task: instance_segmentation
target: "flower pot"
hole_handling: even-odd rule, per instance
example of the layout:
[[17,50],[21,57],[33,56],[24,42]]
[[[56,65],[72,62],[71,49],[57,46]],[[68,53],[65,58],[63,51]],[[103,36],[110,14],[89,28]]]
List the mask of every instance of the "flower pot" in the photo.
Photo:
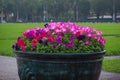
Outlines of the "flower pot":
[[20,79],[21,80],[98,80],[101,70],[102,62],[105,51],[106,52],[104,49],[104,51],[93,53],[44,53],[30,52],[14,51],[16,54],[17,63],[18,67],[18,72]]

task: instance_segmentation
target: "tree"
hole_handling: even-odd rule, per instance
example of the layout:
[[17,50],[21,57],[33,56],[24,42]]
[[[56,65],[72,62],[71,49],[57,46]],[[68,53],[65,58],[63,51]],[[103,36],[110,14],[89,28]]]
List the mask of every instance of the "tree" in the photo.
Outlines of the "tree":
[[[99,16],[104,16],[106,14],[110,14],[112,16],[114,11],[115,15],[115,19],[118,13],[120,13],[120,0],[0,0],[0,13],[5,14],[6,16],[10,14],[13,13],[14,13],[14,17],[16,20],[17,22],[20,18],[21,19],[24,21],[36,21],[37,18],[41,18],[42,19],[44,18],[48,20],[53,19],[57,21],[60,20],[67,20],[65,21],[72,19],[72,20],[87,19],[87,18],[91,12],[95,14],[96,14],[97,19],[99,19]],[[113,1],[115,1],[115,5],[114,8],[115,8],[113,11]],[[6,17],[6,20],[8,21],[10,20]],[[2,22],[3,18],[3,16],[1,19]]]
[[106,8],[102,6],[105,6],[104,1],[106,0],[93,0],[91,1],[93,10],[95,13],[97,17],[98,20],[99,18],[99,16],[104,13],[105,9]]
[[6,1],[4,0],[0,0],[0,8],[1,18],[1,22],[3,21],[3,17],[5,16],[3,16],[6,5]]
[[88,0],[81,0],[79,3],[78,9],[79,17],[79,18],[86,19],[88,17],[90,10],[90,4]]
[[[113,0],[113,2],[114,4],[113,4],[113,14],[115,14],[115,20],[113,19],[114,21],[116,21],[117,13],[120,13],[120,0]],[[114,15],[113,15],[114,16]],[[114,18],[114,17],[113,18]]]

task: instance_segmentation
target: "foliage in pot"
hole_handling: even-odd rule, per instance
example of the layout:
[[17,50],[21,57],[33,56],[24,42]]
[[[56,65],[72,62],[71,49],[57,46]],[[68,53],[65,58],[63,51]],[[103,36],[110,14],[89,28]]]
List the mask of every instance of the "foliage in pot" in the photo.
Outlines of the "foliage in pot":
[[39,28],[29,29],[25,31],[21,37],[19,37],[15,44],[14,43],[13,47],[15,50],[30,51],[46,53],[78,53],[85,52],[86,53],[92,52],[96,52],[103,51],[104,49],[104,45],[106,41],[105,40],[101,35],[102,35],[102,32],[88,26],[86,27],[78,26],[74,23],[54,22],[48,24],[47,25],[46,23],[45,28]]
[[102,36],[102,32],[88,26],[86,27],[79,26],[74,23],[68,22],[69,23],[61,22],[52,22],[48,24],[46,24],[44,28],[37,28],[29,29],[24,32],[22,36],[18,37],[17,41],[15,43],[12,47],[14,48],[17,58],[18,68],[18,72],[21,80],[40,80],[38,79],[45,80],[57,80],[55,79],[64,80],[90,80],[88,79],[94,80],[98,80],[101,69],[101,67],[103,56],[106,51],[104,49],[105,40]]

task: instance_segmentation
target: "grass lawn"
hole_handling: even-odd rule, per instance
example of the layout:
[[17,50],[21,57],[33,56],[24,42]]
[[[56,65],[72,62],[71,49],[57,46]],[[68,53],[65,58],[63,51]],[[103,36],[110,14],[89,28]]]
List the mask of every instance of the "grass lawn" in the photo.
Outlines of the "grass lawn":
[[120,37],[120,23],[78,23],[78,25],[85,26],[90,26],[96,28],[97,30],[101,30],[102,31],[104,35],[119,35]]
[[[17,38],[17,37],[21,35],[23,31],[29,28],[37,27],[41,27],[44,26],[44,23],[7,23],[3,24],[0,24],[0,55],[13,56],[15,55],[12,53],[12,49],[11,47],[14,42]],[[110,36],[105,36],[105,37],[107,41],[106,45],[105,46],[107,51],[106,55],[120,55],[120,23],[77,23],[78,25],[85,26],[90,26],[96,28],[97,30],[101,30],[103,31],[103,35],[108,35]]]
[[105,47],[107,51],[106,55],[120,55],[120,37],[105,37],[105,38],[107,42],[105,45]]
[[38,23],[8,23],[4,24],[0,24],[0,55],[10,56],[14,56],[13,52],[12,51],[12,47],[11,49],[12,44],[16,41],[17,37],[21,35],[23,31],[25,31],[27,29],[36,27],[40,27],[44,25],[42,22],[42,24]]
[[29,28],[39,27],[45,25],[42,23],[43,24],[37,23],[8,23],[4,24],[0,24],[0,37],[1,35],[0,40],[5,40],[6,39],[10,40],[11,39],[15,39],[19,36],[20,36],[23,31]]
[[12,51],[11,45],[14,44],[12,43],[16,41],[14,40],[0,40],[0,55],[10,56],[14,56],[13,52]]
[[111,59],[107,60],[104,60],[103,63],[103,67],[102,65],[103,70],[111,72],[115,72],[120,73],[120,59]]

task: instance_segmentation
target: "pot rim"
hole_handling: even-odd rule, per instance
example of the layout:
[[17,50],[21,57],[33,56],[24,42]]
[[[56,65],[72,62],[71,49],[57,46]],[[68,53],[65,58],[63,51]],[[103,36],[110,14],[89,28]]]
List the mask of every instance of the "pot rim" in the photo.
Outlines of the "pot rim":
[[77,55],[90,55],[101,54],[105,54],[106,50],[100,51],[101,52],[96,52],[82,53],[46,53],[40,52],[28,51],[24,51],[26,52],[14,50],[13,52],[16,54],[25,54],[34,55],[32,54],[37,55],[57,55],[55,56],[59,55],[57,56],[61,55],[65,56],[70,55],[74,55],[72,56]]

